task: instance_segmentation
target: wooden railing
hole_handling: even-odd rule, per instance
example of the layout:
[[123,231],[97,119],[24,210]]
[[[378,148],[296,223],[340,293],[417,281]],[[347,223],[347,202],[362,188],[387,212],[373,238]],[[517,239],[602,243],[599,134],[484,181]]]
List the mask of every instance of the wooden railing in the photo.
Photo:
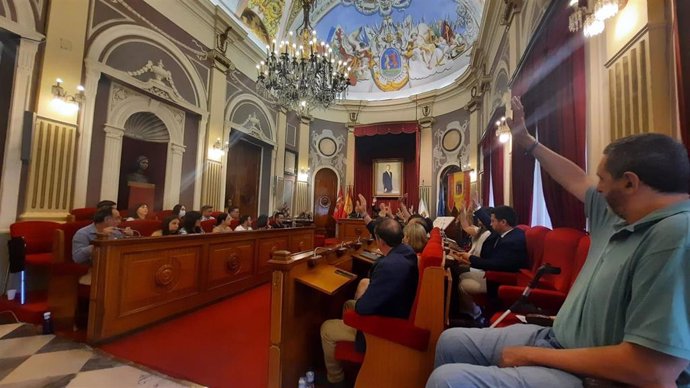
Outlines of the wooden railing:
[[89,342],[99,342],[131,331],[251,288],[269,281],[272,269],[268,262],[276,251],[298,252],[313,249],[314,239],[314,227],[303,228],[279,229],[231,233],[224,233],[95,241],[87,337]]

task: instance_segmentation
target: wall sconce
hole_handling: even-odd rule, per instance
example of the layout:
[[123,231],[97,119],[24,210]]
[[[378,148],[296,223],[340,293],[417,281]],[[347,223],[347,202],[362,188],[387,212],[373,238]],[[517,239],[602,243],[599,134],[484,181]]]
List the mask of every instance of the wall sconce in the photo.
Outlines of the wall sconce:
[[81,84],[77,86],[77,92],[73,95],[69,95],[62,86],[63,80],[59,78],[56,80],[56,84],[51,87],[51,92],[54,98],[51,103],[56,109],[64,114],[74,114],[79,110],[80,104],[84,102],[86,97],[84,93],[84,88]]
[[300,182],[308,182],[309,176],[309,168],[305,169],[300,169],[298,174],[297,176],[297,180]]
[[506,117],[502,117],[496,121],[496,135],[500,143],[506,143],[510,140],[511,134],[510,129],[506,122]]
[[217,139],[213,144],[210,150],[209,151],[209,156],[210,158],[215,160],[220,161],[222,157],[226,152],[226,151],[229,147],[229,142],[227,141],[223,144],[220,138],[217,138]]

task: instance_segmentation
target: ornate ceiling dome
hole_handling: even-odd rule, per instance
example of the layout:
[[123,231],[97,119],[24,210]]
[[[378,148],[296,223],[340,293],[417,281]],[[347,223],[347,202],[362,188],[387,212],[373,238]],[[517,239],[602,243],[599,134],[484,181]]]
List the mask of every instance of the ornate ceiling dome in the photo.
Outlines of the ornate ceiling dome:
[[[445,86],[461,76],[468,68],[471,49],[479,34],[484,0],[317,0],[311,18],[320,40],[330,44],[338,59],[349,62],[352,68],[351,77],[352,86],[348,89],[347,100],[376,100],[402,98]],[[267,43],[275,38],[279,41],[301,24],[301,0],[250,0],[235,4],[238,15],[259,40]],[[283,15],[283,10],[290,10],[288,15]]]

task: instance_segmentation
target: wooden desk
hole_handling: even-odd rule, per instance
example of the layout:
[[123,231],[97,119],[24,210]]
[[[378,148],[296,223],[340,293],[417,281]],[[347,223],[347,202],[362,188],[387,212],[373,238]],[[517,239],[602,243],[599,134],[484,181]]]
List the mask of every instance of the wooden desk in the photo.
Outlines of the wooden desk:
[[274,252],[281,250],[296,252],[313,249],[314,239],[314,227],[264,230],[235,233],[222,233],[94,241],[94,254],[87,340],[91,342],[100,342],[243,291],[269,281],[272,268],[269,262]]
[[[308,368],[324,364],[320,338],[320,326],[326,319],[338,319],[342,317],[342,307],[345,301],[352,299],[359,277],[351,275],[353,262],[352,255],[365,248],[361,246],[356,249],[350,248],[339,253],[336,248],[326,249],[318,248],[318,254],[322,257],[315,263],[311,262],[312,252],[293,254],[286,252],[275,252],[273,258],[269,263],[273,269],[271,307],[271,324],[269,354],[269,388],[295,387],[300,376],[304,375]],[[339,274],[339,270],[346,273]]]
[[342,241],[357,240],[358,237],[362,239],[367,239],[371,237],[371,236],[365,224],[363,219],[337,219],[337,238]]

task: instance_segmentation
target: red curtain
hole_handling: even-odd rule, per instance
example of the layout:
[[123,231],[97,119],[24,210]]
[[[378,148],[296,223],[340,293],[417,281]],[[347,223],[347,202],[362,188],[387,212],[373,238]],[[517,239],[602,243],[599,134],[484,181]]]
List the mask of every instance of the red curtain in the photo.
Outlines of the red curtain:
[[[539,40],[532,49],[514,88],[515,95],[526,89],[522,99],[525,106],[527,125],[531,132],[538,130],[539,141],[551,149],[574,162],[580,167],[585,168],[586,130],[586,91],[583,34],[568,32],[569,7],[560,6],[551,15],[544,30],[549,32]],[[581,229],[585,228],[585,220],[583,204],[565,190],[542,170],[542,178],[546,205],[554,227],[571,227]],[[529,168],[515,153],[513,157],[519,168],[523,169],[526,175]],[[524,193],[520,193],[520,202],[527,200]],[[521,175],[520,170],[513,173]],[[521,208],[526,206],[521,202]]]
[[490,182],[491,160],[491,133],[487,133],[482,139],[481,144],[482,157],[483,155],[481,182],[481,201],[482,206],[488,206],[489,202]]
[[[531,155],[526,155],[520,147],[514,145],[512,156],[511,178],[513,206],[517,214],[519,224],[531,225],[532,204],[533,200],[534,172],[535,161]],[[529,100],[526,95],[522,100],[526,116],[531,118],[533,109],[534,102]],[[528,132],[535,136],[536,130],[536,125],[528,125]]]
[[690,126],[688,122],[690,118],[690,28],[679,28],[680,25],[688,26],[690,22],[690,2],[683,0],[675,0],[672,2],[673,12],[673,24],[674,48],[676,60],[675,62],[677,75],[678,107],[682,140],[689,153],[690,151]]
[[[371,205],[373,190],[373,160],[378,159],[403,159],[403,192],[408,194],[407,204],[417,209],[419,202],[419,156],[420,136],[417,123],[401,123],[379,124],[355,128],[355,168],[354,195],[361,193]],[[393,211],[398,211],[397,198],[379,197],[377,201],[390,203]]]

